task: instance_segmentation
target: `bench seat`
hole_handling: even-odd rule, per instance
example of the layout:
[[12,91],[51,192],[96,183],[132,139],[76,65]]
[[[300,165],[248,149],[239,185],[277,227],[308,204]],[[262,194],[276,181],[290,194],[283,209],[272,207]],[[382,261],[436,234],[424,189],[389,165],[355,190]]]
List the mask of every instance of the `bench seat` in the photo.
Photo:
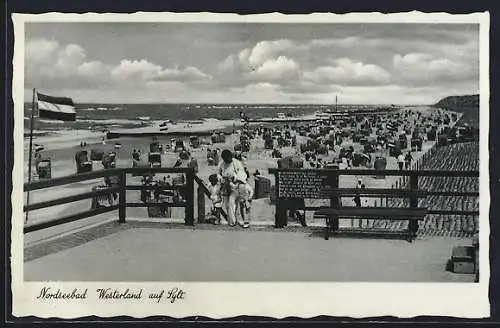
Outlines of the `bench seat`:
[[[415,226],[416,221],[423,220],[427,212],[427,208],[397,208],[375,207],[341,207],[337,208],[318,209],[314,214],[314,218],[319,219],[326,219],[325,234],[325,239],[328,240],[330,233],[338,231],[338,219],[343,218],[375,219],[386,220],[406,220],[410,221],[410,226]],[[416,229],[409,229],[405,233],[407,240],[411,242],[416,236]]]

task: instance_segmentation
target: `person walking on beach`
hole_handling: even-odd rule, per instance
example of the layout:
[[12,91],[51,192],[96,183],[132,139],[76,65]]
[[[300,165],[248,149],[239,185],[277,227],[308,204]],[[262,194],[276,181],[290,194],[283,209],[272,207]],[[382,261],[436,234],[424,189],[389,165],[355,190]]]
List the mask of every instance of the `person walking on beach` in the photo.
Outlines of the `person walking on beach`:
[[238,195],[237,188],[238,186],[237,181],[246,181],[247,176],[242,163],[233,157],[233,154],[230,150],[226,149],[221,152],[221,157],[223,161],[219,164],[218,173],[222,181],[222,189],[221,193],[223,198],[223,202],[228,216],[228,222],[230,226],[235,226],[236,222],[237,201]]
[[357,184],[355,188],[356,188],[356,193],[354,199],[354,200],[356,207],[361,207],[361,203],[360,190],[362,187],[363,186],[362,181],[363,180],[359,179]]
[[409,170],[411,166],[411,162],[413,158],[412,159],[411,151],[408,151],[406,155],[405,156],[405,165],[407,170]]
[[400,153],[397,159],[400,171],[401,170],[403,170],[404,166],[405,159],[402,153]]
[[[361,198],[360,193],[362,186],[364,186],[361,179],[359,179],[355,188],[356,190],[354,200],[353,198],[356,207],[360,208],[361,206]],[[360,227],[361,223],[361,219],[351,219],[351,227],[355,227],[356,223],[357,222]]]

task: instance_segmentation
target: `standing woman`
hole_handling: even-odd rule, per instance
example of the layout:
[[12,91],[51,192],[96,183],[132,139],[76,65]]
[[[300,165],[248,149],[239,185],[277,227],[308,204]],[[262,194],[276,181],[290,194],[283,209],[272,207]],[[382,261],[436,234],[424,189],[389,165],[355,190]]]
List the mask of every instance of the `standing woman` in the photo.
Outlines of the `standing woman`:
[[238,187],[237,182],[242,175],[246,175],[244,168],[241,162],[234,158],[232,153],[230,150],[224,149],[221,154],[222,161],[219,166],[218,173],[222,180],[222,185],[221,192],[223,199],[224,206],[227,212],[228,218],[228,222],[230,226],[235,226],[236,221],[236,217],[238,192],[237,187]]

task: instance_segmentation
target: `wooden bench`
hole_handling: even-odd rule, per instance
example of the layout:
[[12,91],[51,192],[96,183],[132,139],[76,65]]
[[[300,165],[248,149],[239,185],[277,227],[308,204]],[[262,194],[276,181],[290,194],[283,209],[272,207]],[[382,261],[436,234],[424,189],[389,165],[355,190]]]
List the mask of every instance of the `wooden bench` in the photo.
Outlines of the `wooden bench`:
[[423,220],[427,212],[427,208],[398,208],[376,207],[340,207],[338,208],[332,208],[320,209],[315,212],[315,217],[322,217],[326,219],[326,225],[324,231],[324,236],[327,241],[330,235],[330,234],[338,231],[338,219],[343,218],[351,218],[389,220],[409,220],[409,229],[404,233],[407,238],[406,238],[410,243],[416,236],[416,230],[418,230],[418,221]]

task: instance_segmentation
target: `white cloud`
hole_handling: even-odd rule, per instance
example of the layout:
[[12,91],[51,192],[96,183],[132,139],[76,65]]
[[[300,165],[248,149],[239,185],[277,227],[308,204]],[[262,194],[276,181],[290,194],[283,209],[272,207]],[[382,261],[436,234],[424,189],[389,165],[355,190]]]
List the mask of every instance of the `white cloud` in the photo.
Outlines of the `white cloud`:
[[347,47],[347,48],[361,45],[366,44],[368,40],[365,40],[358,37],[344,37],[346,38],[324,39],[319,39],[311,41],[305,45],[305,49],[309,50],[312,48],[336,47]]
[[275,59],[270,59],[264,62],[263,64],[253,71],[249,73],[249,78],[263,81],[279,81],[286,82],[287,80],[297,78],[299,73],[299,65],[295,61],[284,56],[280,56]]
[[39,39],[35,39],[26,43],[25,50],[25,58],[27,66],[31,64],[32,65],[39,63],[45,63],[54,61],[55,56],[57,55],[57,51],[61,48],[57,41],[51,40]]
[[108,86],[120,87],[128,84],[148,86],[147,81],[169,81],[186,82],[209,80],[211,77],[196,67],[189,66],[185,68],[166,68],[150,62],[146,59],[134,60],[122,59],[118,65],[112,65],[97,61],[87,61],[85,50],[77,44],[61,45],[57,42],[43,39],[37,39],[27,42],[25,54],[25,81],[28,86],[34,86],[42,88],[63,87],[70,87],[74,88]]
[[285,51],[293,47],[293,43],[288,40],[277,40],[275,41],[263,41],[256,44],[251,51],[248,57],[248,64],[252,67],[258,67],[262,65],[274,57],[281,52]]
[[245,73],[256,71],[264,65],[274,65],[276,60],[282,56],[285,56],[287,52],[294,49],[295,45],[289,40],[282,39],[284,40],[263,41],[256,43],[253,47],[244,49],[235,54],[230,55],[217,66],[220,70],[225,72],[233,70],[241,73]]
[[184,69],[177,69],[179,68],[172,69],[165,69],[158,73],[153,79],[157,81],[196,81],[209,80],[213,78],[206,74],[197,68],[191,66]]
[[110,76],[111,68],[110,66],[98,61],[91,61],[89,62],[85,62],[77,67],[77,74],[82,77],[86,79],[98,79],[101,81],[110,80]]
[[470,64],[465,62],[458,62],[448,58],[437,58],[432,55],[424,53],[410,53],[405,55],[396,54],[393,58],[393,65],[400,78],[401,83],[422,84],[440,84],[446,82],[460,81],[474,75],[474,71]]
[[304,72],[303,76],[305,79],[314,83],[321,84],[362,85],[376,85],[389,83],[390,79],[390,74],[382,68],[376,65],[370,64],[364,64],[360,62],[354,62],[347,58],[343,58],[334,61],[335,66],[324,66],[316,68],[312,71]]
[[139,81],[139,82],[148,80],[157,75],[161,73],[162,67],[149,62],[146,60],[142,59],[140,60],[122,60],[119,65],[112,69],[111,74],[113,78],[119,81]]

